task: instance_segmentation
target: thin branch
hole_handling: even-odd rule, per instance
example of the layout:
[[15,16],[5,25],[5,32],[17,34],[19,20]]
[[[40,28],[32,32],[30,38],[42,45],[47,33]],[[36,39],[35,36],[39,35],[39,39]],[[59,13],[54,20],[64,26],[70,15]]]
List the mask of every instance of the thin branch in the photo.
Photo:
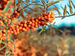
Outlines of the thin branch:
[[74,16],[75,14],[73,14],[71,15],[60,16],[55,16],[55,18],[67,17]]

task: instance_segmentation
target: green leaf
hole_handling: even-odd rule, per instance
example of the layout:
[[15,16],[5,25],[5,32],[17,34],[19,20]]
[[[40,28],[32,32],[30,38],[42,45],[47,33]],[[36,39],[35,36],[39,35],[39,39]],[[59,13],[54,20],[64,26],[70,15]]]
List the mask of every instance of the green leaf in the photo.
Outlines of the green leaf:
[[4,49],[6,46],[6,45],[0,49],[0,51]]
[[3,13],[7,12],[8,8],[10,5],[12,1],[12,0],[8,2],[5,7],[1,13]]
[[4,21],[3,17],[0,16],[1,19],[4,25],[7,27],[6,23]]
[[6,56],[10,56],[10,54],[9,54]]
[[18,19],[20,19],[19,22],[21,20],[20,17],[21,14],[23,10],[22,8],[19,14]]
[[54,22],[53,24],[54,26],[56,22]]
[[64,9],[60,4],[60,6],[64,11]]
[[51,27],[55,27],[54,26],[58,27],[58,26],[54,24],[57,22],[53,22],[55,23],[51,24]]
[[2,38],[0,38],[0,45],[2,42]]
[[8,45],[8,46],[13,52],[13,49]]
[[65,15],[67,10],[67,6],[65,4],[65,7],[63,15]]
[[40,35],[42,32],[42,30],[43,32],[46,27],[45,25],[43,28],[39,33]]
[[53,26],[58,27],[57,25],[53,25]]

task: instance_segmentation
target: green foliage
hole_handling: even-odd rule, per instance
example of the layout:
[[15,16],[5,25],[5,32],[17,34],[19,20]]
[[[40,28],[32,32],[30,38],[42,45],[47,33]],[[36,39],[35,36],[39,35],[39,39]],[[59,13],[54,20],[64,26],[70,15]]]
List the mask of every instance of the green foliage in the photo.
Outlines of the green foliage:
[[45,30],[46,26],[45,25],[39,33],[40,34]]

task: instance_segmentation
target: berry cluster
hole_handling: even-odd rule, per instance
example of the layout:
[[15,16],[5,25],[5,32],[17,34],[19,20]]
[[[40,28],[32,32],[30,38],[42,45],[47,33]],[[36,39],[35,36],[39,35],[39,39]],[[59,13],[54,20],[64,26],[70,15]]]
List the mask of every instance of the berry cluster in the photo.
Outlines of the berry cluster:
[[[6,5],[10,0],[0,0],[0,6],[1,4],[0,12],[4,9]],[[12,2],[13,4],[13,1]]]
[[13,14],[11,15],[6,16],[10,19],[11,19],[11,21],[15,20],[19,15],[20,11],[19,13],[17,10],[14,10]]
[[[40,27],[38,26],[43,26],[47,24],[45,23],[47,22],[51,22],[52,23],[55,18],[54,15],[53,11],[52,13],[50,12],[47,14],[48,13],[44,14],[43,14],[37,18],[32,17],[30,20],[26,20],[23,22],[21,21],[18,25],[14,26],[9,26],[8,30],[8,34],[15,34],[16,35],[20,33],[18,32],[24,32],[22,31],[27,32],[25,31],[32,29],[30,30],[35,30],[33,29]],[[6,31],[4,29],[2,32],[2,36],[5,37],[6,33]],[[11,22],[11,21],[10,20],[10,22]],[[8,22],[8,24],[9,24],[9,23]],[[46,22],[45,22],[45,21],[46,21]]]

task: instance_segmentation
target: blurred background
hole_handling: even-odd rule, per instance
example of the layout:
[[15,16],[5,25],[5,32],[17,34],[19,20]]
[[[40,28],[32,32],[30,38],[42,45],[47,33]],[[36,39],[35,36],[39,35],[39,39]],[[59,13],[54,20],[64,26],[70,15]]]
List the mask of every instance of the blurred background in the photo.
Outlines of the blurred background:
[[[55,17],[58,17],[58,18],[54,18],[56,19],[53,21],[53,23],[48,23],[48,25],[52,24],[55,22],[56,22],[55,24],[56,26],[51,28],[51,30],[47,25],[46,28],[41,34],[37,34],[41,31],[42,27],[41,25],[39,28],[37,28],[33,31],[30,30],[26,32],[21,32],[17,35],[12,34],[12,39],[18,41],[16,40],[21,41],[21,45],[18,49],[22,51],[22,54],[29,53],[27,54],[31,53],[28,51],[33,51],[33,53],[34,55],[32,56],[75,56],[75,15],[68,17],[66,17],[62,19],[62,17],[59,18],[59,14],[57,10],[53,10],[50,12],[54,12],[55,13]],[[21,21],[28,20],[32,17],[37,17],[41,15],[41,13],[38,13],[38,11],[43,12],[42,10],[38,8],[38,5],[37,7],[32,5],[31,5],[28,7],[26,7],[28,5],[32,3],[32,1],[39,1],[41,0],[23,0],[25,3],[26,1],[26,3],[22,4],[22,7],[20,3],[16,8],[20,8],[16,10],[18,10],[22,8],[23,7],[25,7],[24,13],[22,13],[20,18],[16,18],[20,20],[18,21],[17,19],[14,23],[18,22],[19,23]],[[61,1],[55,4],[59,11],[60,13],[61,11],[61,16],[63,16],[63,12],[64,10],[59,6],[62,6],[64,8],[66,4],[67,8],[68,13],[64,16],[75,14],[75,9],[72,5],[73,9],[72,7],[73,12],[74,13],[70,14],[69,3],[70,0],[69,0],[65,0]],[[55,8],[54,7],[54,5],[53,5],[48,8],[49,9]],[[14,0],[16,1],[16,5],[17,4],[19,0]],[[75,0],[71,0],[74,4],[75,2]],[[18,53],[17,56],[20,56],[20,53],[16,52]],[[49,0],[50,1],[57,1],[55,0]],[[38,4],[43,4],[41,2]],[[25,16],[30,16],[29,18]],[[47,0],[43,0],[46,2]],[[36,3],[37,5],[38,3],[38,2]],[[25,4],[27,3],[28,3],[29,4]],[[60,0],[56,0],[58,1]],[[34,12],[35,10],[35,14]],[[75,7],[75,4],[74,5]],[[33,9],[30,9],[31,8]],[[12,10],[13,12],[13,9]],[[17,46],[17,43],[16,44]]]
[[[48,26],[47,26],[45,30],[39,35],[37,34],[41,31],[42,27],[40,26],[38,29],[37,27],[35,31],[28,31],[24,33],[26,35],[24,36],[23,37],[23,38],[27,37],[28,41],[27,40],[26,45],[29,45],[27,46],[32,45],[30,46],[34,45],[36,48],[36,53],[35,51],[36,55],[37,56],[75,56],[75,15],[73,16],[63,18],[65,19],[59,18],[55,18],[55,19],[52,24],[55,22],[57,22],[54,24],[58,26],[56,27],[55,27],[53,31],[51,29],[51,32]],[[65,4],[67,7],[68,14],[65,15],[70,15],[69,2],[69,0],[62,0],[64,1],[60,1],[60,2],[55,4],[56,6],[56,8],[57,6],[62,15],[60,16],[63,16],[63,9],[59,7],[62,6],[64,9]],[[54,11],[50,11],[55,13],[55,17],[59,16],[58,12],[56,10]],[[31,13],[33,13],[33,11],[32,11],[27,8],[25,9],[30,10],[26,12],[31,15]],[[15,37],[18,37],[18,39],[23,39],[19,37],[21,36],[18,36],[22,34],[20,34],[16,36],[12,35]],[[72,8],[73,12],[74,15],[75,12],[75,8]],[[50,9],[54,7],[53,5],[48,8],[49,9]],[[75,0],[70,0],[74,3],[75,3]],[[41,1],[39,0],[32,0],[35,1]],[[29,6],[33,8],[35,7],[33,6]],[[32,16],[36,17],[36,15],[32,15]],[[30,4],[32,1],[30,0]],[[34,9],[37,10],[37,8]],[[26,13],[23,14],[26,15]],[[56,0],[51,0],[54,1]],[[45,1],[47,0],[43,0]],[[48,24],[50,24],[49,22]]]

